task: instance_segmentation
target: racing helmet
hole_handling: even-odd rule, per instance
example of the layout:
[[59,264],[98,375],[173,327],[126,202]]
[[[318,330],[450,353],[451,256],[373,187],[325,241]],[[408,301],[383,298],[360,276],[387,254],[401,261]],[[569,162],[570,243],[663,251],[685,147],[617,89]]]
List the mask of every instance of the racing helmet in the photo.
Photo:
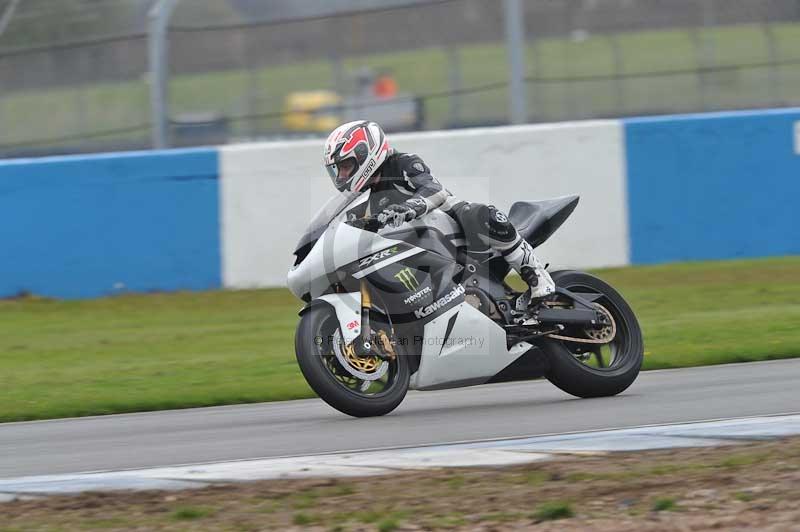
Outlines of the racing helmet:
[[324,164],[335,187],[340,191],[359,192],[372,183],[377,172],[390,153],[390,149],[383,130],[377,123],[362,120],[346,123],[336,128],[329,136],[325,144],[324,155]]

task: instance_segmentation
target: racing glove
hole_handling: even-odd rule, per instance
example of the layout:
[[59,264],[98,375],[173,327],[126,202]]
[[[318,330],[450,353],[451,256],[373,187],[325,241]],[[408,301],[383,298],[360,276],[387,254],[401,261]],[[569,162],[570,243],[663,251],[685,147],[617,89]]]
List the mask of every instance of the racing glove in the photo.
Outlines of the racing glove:
[[383,226],[389,226],[396,228],[403,224],[405,222],[410,221],[416,218],[418,213],[413,207],[406,202],[402,204],[395,204],[391,205],[377,215],[378,221]]

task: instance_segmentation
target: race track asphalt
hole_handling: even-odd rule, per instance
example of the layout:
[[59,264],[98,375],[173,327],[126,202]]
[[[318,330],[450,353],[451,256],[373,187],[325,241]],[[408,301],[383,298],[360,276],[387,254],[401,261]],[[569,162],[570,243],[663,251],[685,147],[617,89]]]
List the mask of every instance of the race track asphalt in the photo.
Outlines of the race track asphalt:
[[572,398],[545,381],[522,382],[431,392],[412,392],[395,412],[382,418],[356,419],[340,414],[318,399],[35,422],[0,424],[0,478],[34,475],[111,470],[229,460],[285,456],[514,437],[738,417],[800,412],[800,359],[791,360],[644,372],[629,390],[616,397],[590,400]]

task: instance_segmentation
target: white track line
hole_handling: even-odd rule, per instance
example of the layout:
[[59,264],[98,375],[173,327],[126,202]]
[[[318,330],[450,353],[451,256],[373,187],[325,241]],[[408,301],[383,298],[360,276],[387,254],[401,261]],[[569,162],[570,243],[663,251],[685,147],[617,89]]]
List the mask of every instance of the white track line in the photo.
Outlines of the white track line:
[[261,479],[343,477],[381,475],[403,470],[450,467],[505,466],[549,459],[558,454],[588,452],[604,452],[725,445],[775,438],[800,435],[800,413],[720,419],[683,423],[657,424],[607,430],[581,431],[513,438],[473,440],[419,446],[353,450],[314,455],[264,458],[188,464],[164,467],[0,479],[0,494],[6,494],[3,500],[19,496],[74,493],[93,490],[185,489],[200,487],[213,483],[261,480]]

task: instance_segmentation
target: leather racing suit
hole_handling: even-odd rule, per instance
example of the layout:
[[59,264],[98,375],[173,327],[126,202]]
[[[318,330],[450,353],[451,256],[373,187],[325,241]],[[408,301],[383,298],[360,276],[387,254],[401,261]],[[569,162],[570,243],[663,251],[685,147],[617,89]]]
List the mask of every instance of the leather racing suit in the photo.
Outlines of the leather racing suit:
[[395,225],[422,217],[434,210],[438,209],[455,219],[463,231],[469,252],[484,252],[491,250],[500,254],[531,288],[531,299],[544,297],[554,292],[556,286],[542,264],[535,256],[529,243],[520,236],[505,214],[491,205],[459,201],[433,177],[429,168],[417,154],[393,152],[385,161],[378,171],[380,177],[370,187],[371,192],[368,210],[372,213],[381,213],[384,222],[395,220]]

